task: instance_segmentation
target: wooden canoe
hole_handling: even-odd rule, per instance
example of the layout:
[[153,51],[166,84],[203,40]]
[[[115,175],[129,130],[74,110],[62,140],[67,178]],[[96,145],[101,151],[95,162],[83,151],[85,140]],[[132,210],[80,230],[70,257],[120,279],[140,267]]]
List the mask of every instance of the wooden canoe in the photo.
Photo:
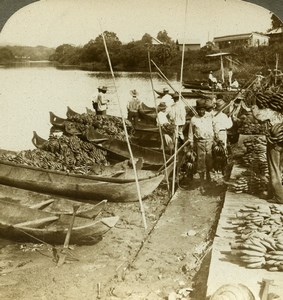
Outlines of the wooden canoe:
[[[56,244],[63,244],[67,233],[70,222],[72,217],[68,215],[57,215],[24,206],[1,199],[0,200],[0,235],[7,239],[12,239],[18,241],[29,241],[39,243],[42,241],[53,245]],[[117,224],[119,217],[115,216],[116,217],[111,217],[92,220],[76,217],[75,220],[71,236],[70,243],[77,244],[94,244],[101,240],[104,234]]]
[[8,201],[21,205],[55,214],[65,215],[63,214],[72,215],[74,205],[78,205],[80,206],[76,214],[78,216],[84,218],[93,219],[100,215],[105,208],[107,200],[103,200],[98,202],[94,204],[80,202],[69,199],[56,196],[49,195],[31,191],[9,186],[0,185],[0,198],[5,199]]
[[[106,199],[113,202],[125,202],[138,201],[138,196],[135,177],[127,178],[119,177],[106,177],[91,175],[86,175],[72,174],[59,171],[55,171],[29,166],[17,164],[5,161],[0,161],[0,184],[12,186],[38,192],[64,196],[78,199],[80,201],[85,199],[97,201]],[[142,170],[138,170],[139,183],[142,199],[149,195],[157,188],[164,178],[164,172],[160,173]]]
[[[184,98],[205,98],[206,95],[203,95],[195,91],[182,91],[181,93]],[[162,91],[155,90],[155,91],[158,95],[158,96],[162,97],[164,96],[164,92]],[[168,93],[172,95],[174,94],[172,93]]]

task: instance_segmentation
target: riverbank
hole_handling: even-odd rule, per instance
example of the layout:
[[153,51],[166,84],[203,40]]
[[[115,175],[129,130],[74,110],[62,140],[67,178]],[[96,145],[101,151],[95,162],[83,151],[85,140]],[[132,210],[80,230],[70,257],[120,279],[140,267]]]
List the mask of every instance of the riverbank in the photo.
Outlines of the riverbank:
[[69,262],[58,268],[52,258],[51,248],[45,245],[23,244],[2,241],[0,253],[1,263],[1,299],[81,299],[112,299],[165,299],[171,293],[177,293],[184,288],[193,288],[193,292],[184,299],[201,299],[199,295],[205,295],[206,286],[208,253],[213,237],[213,232],[223,200],[223,188],[212,186],[207,195],[200,195],[197,179],[187,190],[179,188],[170,202],[165,188],[161,187],[144,201],[145,212],[148,226],[147,230],[144,229],[138,203],[108,203],[105,210],[104,215],[119,215],[120,219],[115,228],[105,235],[104,239],[94,246],[72,246],[72,253],[80,260]]

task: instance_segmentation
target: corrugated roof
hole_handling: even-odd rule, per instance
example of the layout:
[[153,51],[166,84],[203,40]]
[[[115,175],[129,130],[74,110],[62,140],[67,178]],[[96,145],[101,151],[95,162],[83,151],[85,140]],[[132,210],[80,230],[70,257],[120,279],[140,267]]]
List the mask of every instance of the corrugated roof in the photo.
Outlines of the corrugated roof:
[[214,38],[214,42],[218,42],[225,41],[234,40],[247,39],[253,34],[262,35],[260,36],[264,36],[268,37],[264,34],[258,33],[256,32],[252,32],[254,33],[246,33],[242,34],[230,35],[225,36],[217,37]]

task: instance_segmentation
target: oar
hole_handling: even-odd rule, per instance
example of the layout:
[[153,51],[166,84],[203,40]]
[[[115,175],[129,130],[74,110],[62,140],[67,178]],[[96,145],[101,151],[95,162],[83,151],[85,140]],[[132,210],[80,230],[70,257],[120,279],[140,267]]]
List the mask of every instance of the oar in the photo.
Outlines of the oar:
[[60,266],[64,264],[66,259],[67,254],[66,250],[68,249],[70,240],[73,227],[77,210],[79,209],[80,205],[76,204],[74,205],[73,206],[73,213],[68,229],[66,237],[64,243],[63,248],[59,256],[58,263],[57,261],[57,266]]

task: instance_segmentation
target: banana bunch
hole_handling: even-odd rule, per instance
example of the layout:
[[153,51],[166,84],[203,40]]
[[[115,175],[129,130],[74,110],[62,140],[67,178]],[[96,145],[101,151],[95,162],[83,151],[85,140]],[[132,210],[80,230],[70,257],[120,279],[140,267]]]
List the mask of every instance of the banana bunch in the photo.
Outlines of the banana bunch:
[[235,193],[240,193],[247,192],[249,188],[248,185],[248,180],[246,178],[242,177],[237,179],[236,178],[235,182],[234,182],[229,186],[229,190],[234,192]]
[[57,170],[71,173],[90,174],[91,170],[94,165],[109,165],[109,164],[106,158],[107,152],[96,147],[94,144],[80,140],[77,136],[68,137],[63,135],[60,137],[51,136],[45,145],[44,149],[24,150],[15,155],[3,155],[1,158],[6,161],[10,161],[21,164],[38,167],[44,169]]
[[234,242],[230,242],[231,254],[237,256],[242,264],[248,268],[265,268],[270,271],[283,271],[283,210],[282,206],[273,204],[274,205],[247,205],[238,211],[235,218],[229,221],[230,223],[236,226],[235,231],[237,234],[237,238]]
[[272,143],[282,143],[283,141],[283,125],[282,123],[278,123],[271,127],[270,132],[269,130],[269,135],[267,136],[268,140]]
[[256,102],[258,106],[260,109],[269,108],[275,111],[282,112],[283,110],[283,93],[276,93],[270,92],[266,93],[258,92],[260,93],[256,93],[255,98],[256,96]]

